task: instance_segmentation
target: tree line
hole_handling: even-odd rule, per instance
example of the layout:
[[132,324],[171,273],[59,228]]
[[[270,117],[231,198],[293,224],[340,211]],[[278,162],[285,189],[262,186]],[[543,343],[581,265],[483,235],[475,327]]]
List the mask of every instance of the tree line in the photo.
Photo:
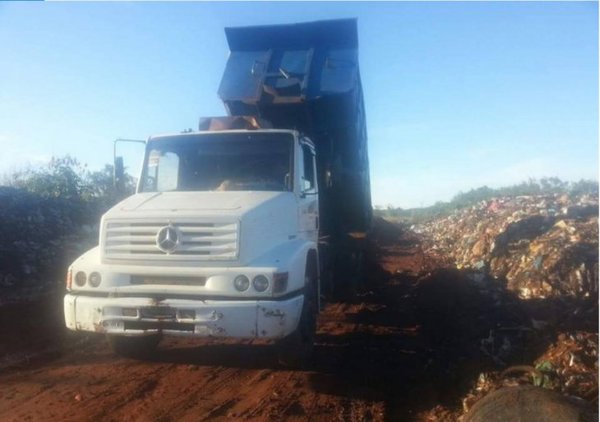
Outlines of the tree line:
[[514,185],[497,188],[491,188],[487,186],[478,187],[465,192],[460,192],[453,196],[451,200],[447,202],[439,201],[428,207],[406,209],[389,206],[385,208],[375,208],[375,215],[394,218],[402,218],[417,222],[448,215],[457,210],[474,205],[479,202],[498,197],[511,197],[537,195],[566,194],[572,196],[584,194],[598,195],[599,186],[597,181],[583,179],[575,182],[564,181],[556,177],[548,177],[539,179],[531,179]]

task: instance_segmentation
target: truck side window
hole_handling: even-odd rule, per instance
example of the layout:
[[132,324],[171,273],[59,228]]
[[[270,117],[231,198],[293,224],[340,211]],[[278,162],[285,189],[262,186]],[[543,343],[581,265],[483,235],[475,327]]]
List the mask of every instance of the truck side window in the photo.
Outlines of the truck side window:
[[308,191],[315,189],[315,178],[313,160],[313,154],[311,150],[308,146],[304,145],[302,146],[303,152],[303,162],[304,174],[302,180],[302,191]]

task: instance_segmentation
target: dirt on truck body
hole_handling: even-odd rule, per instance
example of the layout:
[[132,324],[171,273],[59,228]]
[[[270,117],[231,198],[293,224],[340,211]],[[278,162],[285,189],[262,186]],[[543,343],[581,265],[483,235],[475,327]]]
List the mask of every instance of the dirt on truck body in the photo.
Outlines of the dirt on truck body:
[[68,333],[63,324],[60,292],[30,304],[10,304],[0,307],[0,354],[0,419],[4,421],[73,420],[338,420],[348,421],[379,420],[456,421],[490,392],[517,385],[531,385],[555,391],[563,397],[577,396],[583,412],[597,403],[597,301],[579,297],[523,300],[499,281],[474,276],[471,269],[458,270],[450,256],[425,251],[423,237],[405,227],[376,219],[370,240],[367,274],[371,274],[353,300],[327,304],[319,319],[316,350],[311,364],[305,369],[293,371],[278,368],[272,348],[254,341],[228,342],[182,338],[167,339],[154,355],[145,360],[132,360],[112,355],[102,335]]

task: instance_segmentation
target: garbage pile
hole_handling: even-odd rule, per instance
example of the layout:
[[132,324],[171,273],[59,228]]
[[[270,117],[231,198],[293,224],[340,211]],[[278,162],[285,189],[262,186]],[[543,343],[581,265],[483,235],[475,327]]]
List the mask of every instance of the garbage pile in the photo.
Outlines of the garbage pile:
[[[462,397],[462,409],[439,406],[423,414],[423,420],[456,420],[467,413],[480,399],[501,388],[522,385],[541,387],[596,406],[598,398],[598,195],[549,195],[508,197],[483,201],[447,216],[412,227],[422,238],[423,247],[432,257],[450,257],[464,281],[456,285],[468,293],[474,288],[479,292],[477,315],[460,333],[475,329],[470,337],[471,347],[479,346],[479,360],[488,359],[494,364],[470,380],[471,389]],[[473,303],[472,294],[465,299],[465,303]],[[459,308],[463,314],[467,304]],[[489,335],[483,331],[488,326]]]
[[462,209],[447,217],[438,219],[413,227],[414,231],[425,235],[424,244],[428,252],[433,255],[450,255],[459,269],[465,268],[487,274],[506,282],[507,287],[523,298],[544,298],[557,296],[593,297],[598,294],[598,196],[585,194],[572,197],[566,194],[508,197],[482,201],[468,208]]
[[578,332],[573,334],[560,334],[556,342],[551,345],[535,362],[533,366],[523,365],[512,366],[502,371],[489,372],[480,374],[474,386],[462,400],[462,412],[455,412],[454,419],[469,412],[477,402],[490,393],[505,387],[528,386],[534,386],[561,393],[565,396],[573,399],[583,405],[587,402],[597,408],[598,392],[598,333]]
[[548,348],[545,353],[536,360],[535,367],[541,374],[535,380],[537,384],[573,396],[579,397],[593,402],[598,400],[598,333],[579,332],[573,333],[561,333],[558,337],[557,341]]

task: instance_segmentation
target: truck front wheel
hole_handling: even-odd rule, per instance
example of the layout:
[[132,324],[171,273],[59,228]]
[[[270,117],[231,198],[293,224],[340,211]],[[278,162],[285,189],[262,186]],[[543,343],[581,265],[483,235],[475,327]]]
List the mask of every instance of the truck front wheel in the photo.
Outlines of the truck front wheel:
[[114,335],[108,335],[107,338],[111,350],[116,354],[127,357],[134,358],[142,358],[150,356],[156,349],[160,341],[160,336],[156,335],[138,337],[134,337]]
[[308,267],[307,270],[304,300],[299,323],[297,328],[294,332],[278,342],[277,347],[278,360],[279,364],[285,367],[301,367],[307,364],[313,352],[315,339],[318,309],[318,292],[316,272]]

